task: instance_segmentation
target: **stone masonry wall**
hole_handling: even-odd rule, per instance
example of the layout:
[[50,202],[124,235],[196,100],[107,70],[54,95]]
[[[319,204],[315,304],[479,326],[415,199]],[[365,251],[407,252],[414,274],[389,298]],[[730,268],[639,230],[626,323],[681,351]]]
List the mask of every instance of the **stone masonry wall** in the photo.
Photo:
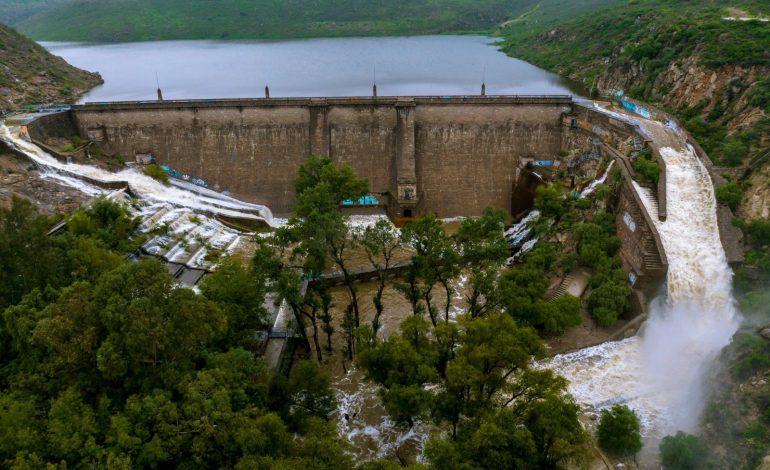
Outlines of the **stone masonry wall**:
[[278,214],[289,212],[294,199],[292,183],[299,165],[311,153],[331,157],[335,162],[349,164],[357,174],[368,178],[373,193],[388,194],[382,199],[394,201],[399,182],[412,184],[416,172],[418,202],[413,215],[434,211],[440,217],[478,215],[488,206],[510,209],[514,176],[520,158],[557,159],[562,143],[562,117],[572,103],[570,97],[386,97],[382,98],[277,99],[89,104],[74,107],[73,115],[81,136],[96,135],[107,150],[127,157],[150,151],[159,163],[209,182],[210,186],[248,200],[265,204]]

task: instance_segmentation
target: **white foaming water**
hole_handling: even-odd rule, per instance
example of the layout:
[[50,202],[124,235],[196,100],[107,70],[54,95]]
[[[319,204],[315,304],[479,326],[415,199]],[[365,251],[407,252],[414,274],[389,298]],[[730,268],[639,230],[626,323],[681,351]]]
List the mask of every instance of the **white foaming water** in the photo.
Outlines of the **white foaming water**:
[[[665,132],[663,140],[675,138],[682,143],[680,149],[662,147],[660,153],[666,164],[667,218],[665,222],[652,217],[669,262],[666,294],[650,303],[650,316],[641,335],[624,341],[607,343],[573,353],[554,357],[550,366],[570,381],[570,391],[579,402],[596,409],[606,408],[616,403],[625,403],[638,412],[647,436],[659,438],[679,430],[692,431],[696,428],[705,400],[704,380],[716,356],[729,342],[740,322],[731,293],[732,272],[728,265],[719,236],[713,185],[707,171],[691,148],[684,143],[676,131],[654,121],[644,121],[644,128],[654,136]],[[656,213],[646,191],[634,185],[649,213]],[[638,121],[626,115],[624,119]]]
[[586,188],[580,193],[580,198],[584,198],[588,196],[594,192],[597,187],[605,182],[608,176],[611,169],[615,162],[616,161],[612,160],[607,167],[604,173],[600,178],[595,180]]
[[[270,210],[265,206],[243,202],[202,188],[197,191],[183,189],[172,185],[168,186],[133,169],[128,169],[114,173],[90,165],[68,164],[60,162],[33,144],[25,141],[15,134],[4,124],[0,124],[0,139],[22,152],[42,168],[49,170],[50,175],[71,186],[81,189],[88,194],[93,187],[68,175],[76,175],[107,182],[124,181],[128,183],[132,191],[143,198],[158,202],[167,202],[177,206],[228,216],[242,218],[263,219],[269,223],[273,217]],[[66,174],[54,176],[57,172]]]
[[388,416],[382,405],[378,392],[379,387],[364,380],[361,372],[353,369],[338,379],[333,385],[337,392],[337,415],[339,432],[354,444],[355,450],[354,454],[357,461],[364,461],[382,458],[393,458],[399,450],[403,451],[404,446],[411,447],[416,454],[419,462],[425,444],[431,435],[431,428],[424,422],[418,422],[410,429],[399,428]]

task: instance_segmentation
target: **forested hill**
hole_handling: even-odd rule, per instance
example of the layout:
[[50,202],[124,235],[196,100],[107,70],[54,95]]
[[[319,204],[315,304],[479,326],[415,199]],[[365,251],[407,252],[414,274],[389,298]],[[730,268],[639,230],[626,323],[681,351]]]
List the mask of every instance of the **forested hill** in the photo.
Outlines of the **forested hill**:
[[554,24],[538,23],[525,19],[508,23],[499,33],[505,37],[504,52],[579,81],[603,95],[621,89],[633,97],[657,104],[677,114],[718,164],[729,166],[740,165],[770,145],[770,78],[770,4],[765,0],[741,0],[728,2],[716,0],[631,0]]
[[[492,31],[497,25],[532,11],[545,11],[548,17],[561,18],[575,9],[573,0],[220,0],[29,0],[0,0],[0,21],[10,21],[22,31],[39,40],[81,40],[110,42],[181,39],[238,39],[430,34]],[[586,0],[580,2],[582,9],[590,9],[620,0]]]
[[26,103],[70,102],[75,100],[89,89],[101,83],[101,77],[97,74],[84,71],[70,65],[62,59],[51,54],[38,44],[8,27],[0,24],[0,110],[17,108]]

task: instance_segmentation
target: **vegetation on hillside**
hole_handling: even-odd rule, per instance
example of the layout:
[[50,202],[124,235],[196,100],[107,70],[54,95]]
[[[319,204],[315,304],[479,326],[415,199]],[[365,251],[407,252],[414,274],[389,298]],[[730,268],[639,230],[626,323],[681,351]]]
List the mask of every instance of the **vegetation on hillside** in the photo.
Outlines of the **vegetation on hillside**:
[[88,90],[103,82],[99,75],[83,71],[68,64],[61,58],[53,55],[32,40],[18,33],[12,28],[0,24],[0,112],[6,109],[16,109],[27,103],[73,102]]
[[[718,165],[739,165],[754,151],[760,150],[770,137],[770,118],[754,111],[767,112],[768,100],[766,77],[770,69],[770,24],[758,21],[731,21],[724,18],[729,16],[770,17],[770,5],[760,0],[739,0],[728,3],[712,0],[694,2],[671,0],[631,0],[554,25],[534,27],[510,24],[499,31],[505,38],[503,50],[509,54],[581,81],[596,92],[609,94],[620,88],[632,97],[655,103],[676,114]],[[683,92],[697,80],[703,81],[701,94]],[[717,83],[710,83],[711,73],[716,73]]]
[[217,3],[215,10],[208,0],[104,0],[97,2],[86,0],[36,0],[36,12],[23,2],[16,0],[5,0],[7,4],[0,14],[15,21],[21,30],[41,40],[84,40],[113,42],[122,41],[185,39],[240,39],[433,34],[448,33],[489,32],[503,22],[534,19],[538,22],[568,17],[579,11],[589,11],[619,0],[587,0],[578,5],[567,0],[443,0],[439,1],[409,0],[326,0],[307,2],[297,0],[281,2],[266,0],[229,0]]

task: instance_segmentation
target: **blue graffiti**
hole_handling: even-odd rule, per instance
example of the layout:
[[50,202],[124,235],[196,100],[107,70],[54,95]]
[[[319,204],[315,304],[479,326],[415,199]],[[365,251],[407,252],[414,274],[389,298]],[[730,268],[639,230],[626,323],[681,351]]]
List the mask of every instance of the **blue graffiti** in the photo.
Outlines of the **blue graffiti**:
[[651,114],[650,111],[643,107],[639,106],[624,99],[621,99],[620,102],[624,108],[632,112],[640,115],[646,118],[651,118]]
[[367,195],[359,198],[355,202],[351,199],[346,199],[341,202],[342,205],[348,205],[371,206],[376,206],[380,203],[375,197],[371,195]]
[[197,178],[191,176],[172,169],[166,165],[161,165],[161,168],[166,172],[172,177],[186,181],[199,186],[206,187],[209,185],[207,181]]

